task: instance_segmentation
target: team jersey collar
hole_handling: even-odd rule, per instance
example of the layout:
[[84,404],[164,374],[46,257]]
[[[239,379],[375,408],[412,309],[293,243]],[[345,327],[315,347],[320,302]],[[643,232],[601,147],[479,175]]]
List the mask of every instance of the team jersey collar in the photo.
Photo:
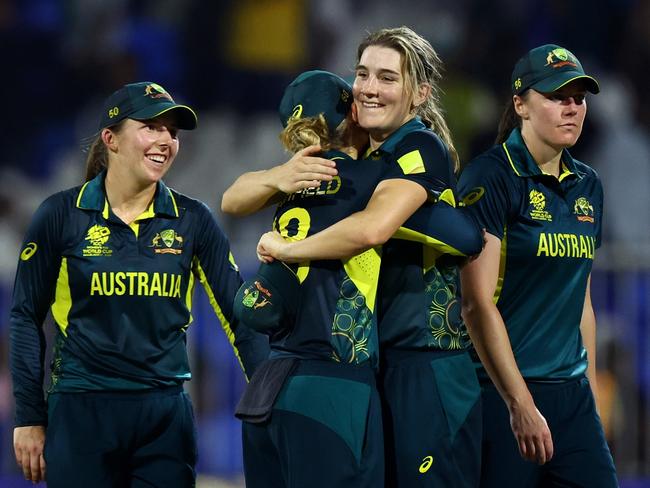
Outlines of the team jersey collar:
[[420,117],[416,116],[404,124],[394,132],[382,143],[380,147],[373,151],[369,148],[364,157],[365,158],[376,156],[380,156],[383,154],[392,154],[395,150],[396,145],[403,139],[405,135],[413,131],[425,129],[427,128]]
[[[522,177],[528,177],[546,174],[541,171],[539,167],[528,150],[523,139],[519,128],[513,129],[508,138],[502,145],[509,163],[516,175]],[[575,163],[568,150],[563,149],[561,159],[561,172],[559,177],[559,181],[563,180],[567,177],[572,175],[581,178],[583,174],[577,170]]]
[[[108,201],[105,193],[104,182],[106,175],[106,171],[102,171],[93,179],[85,183],[82,187],[78,196],[76,206],[81,209],[100,211],[106,214],[108,211]],[[160,214],[171,217],[178,217],[178,210],[175,199],[169,188],[162,182],[162,181],[158,181],[157,187],[152,206],[149,208],[153,211],[151,216]]]

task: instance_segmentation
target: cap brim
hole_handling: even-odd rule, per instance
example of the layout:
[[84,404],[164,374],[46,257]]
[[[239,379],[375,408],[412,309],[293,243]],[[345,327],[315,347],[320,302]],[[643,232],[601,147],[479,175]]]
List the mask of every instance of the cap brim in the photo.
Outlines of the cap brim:
[[195,112],[190,107],[173,103],[161,103],[159,104],[151,105],[129,115],[129,118],[137,120],[146,120],[155,118],[163,114],[170,112],[175,116],[178,128],[184,130],[192,130],[196,128],[197,124],[197,117]]
[[532,85],[531,88],[543,93],[551,93],[558,90],[568,84],[576,80],[584,80],[586,89],[593,94],[599,93],[600,89],[599,85],[596,79],[590,76],[577,72],[568,71],[564,72],[561,72]]

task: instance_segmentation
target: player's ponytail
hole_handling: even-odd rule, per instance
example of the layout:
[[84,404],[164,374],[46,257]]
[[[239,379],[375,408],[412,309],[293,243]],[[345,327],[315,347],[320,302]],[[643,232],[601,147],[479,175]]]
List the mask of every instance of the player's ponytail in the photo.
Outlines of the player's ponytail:
[[298,119],[291,119],[281,133],[279,137],[285,149],[293,153],[295,153],[309,146],[318,144],[324,152],[332,148],[338,148],[342,147],[342,132],[345,121],[340,125],[335,134],[330,135],[327,123],[322,113],[315,117],[306,117]]
[[106,147],[101,138],[101,135],[98,135],[89,147],[86,162],[86,167],[85,182],[89,181],[93,179],[103,170],[107,168],[108,158],[108,152]]
[[[498,126],[498,133],[494,144],[501,144],[505,142],[514,128],[521,128],[522,120],[520,116],[516,113],[512,97],[509,97],[502,114]],[[526,99],[528,95],[528,90],[519,95],[522,99]]]
[[[108,155],[108,151],[103,141],[100,132],[87,149],[85,182],[89,181],[93,179],[104,170],[108,168],[109,159]],[[108,128],[114,133],[118,133],[121,129],[124,121]]]

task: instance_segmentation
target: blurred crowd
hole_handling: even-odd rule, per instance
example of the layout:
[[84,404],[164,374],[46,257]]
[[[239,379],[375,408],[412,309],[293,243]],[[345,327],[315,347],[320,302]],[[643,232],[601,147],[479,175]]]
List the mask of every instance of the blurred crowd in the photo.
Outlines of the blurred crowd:
[[[21,237],[37,205],[50,193],[82,183],[85,144],[96,133],[98,104],[123,83],[146,80],[157,82],[199,111],[199,131],[181,136],[183,152],[167,182],[209,203],[232,240],[233,251],[246,275],[255,265],[254,247],[260,234],[269,227],[269,213],[235,223],[218,212],[222,192],[239,174],[287,160],[276,139],[281,127],[275,111],[283,90],[298,72],[319,67],[352,78],[357,44],[368,30],[406,24],[430,40],[445,62],[443,103],[462,162],[491,146],[500,112],[509,95],[510,70],[515,60],[536,44],[555,43],[572,50],[601,83],[601,94],[588,98],[588,114],[583,136],[572,154],[597,169],[605,187],[604,243],[596,260],[594,304],[600,314],[603,386],[607,409],[603,414],[615,455],[622,451],[629,474],[650,476],[649,396],[650,392],[650,111],[646,75],[650,60],[650,2],[646,0],[429,0],[163,0],[0,0],[0,52],[4,68],[1,80],[4,115],[0,120],[0,249],[0,466],[0,475],[10,463],[11,398],[7,367],[7,323],[9,299]],[[211,384],[210,390],[197,391],[199,412],[211,412],[218,403],[229,420],[231,405],[214,397],[237,398],[240,380],[218,380],[210,362],[215,353],[197,348],[195,374]],[[634,428],[636,445],[623,447],[627,435]],[[207,415],[204,426],[217,421]],[[229,365],[225,374],[237,375]]]

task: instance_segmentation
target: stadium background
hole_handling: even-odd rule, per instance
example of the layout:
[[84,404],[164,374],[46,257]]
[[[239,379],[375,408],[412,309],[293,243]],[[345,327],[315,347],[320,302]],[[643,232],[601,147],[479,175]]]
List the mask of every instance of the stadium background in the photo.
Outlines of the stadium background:
[[[647,95],[647,70],[650,65],[650,0],[493,0],[374,0],[157,0],[0,0],[0,53],[2,61],[0,147],[0,487],[28,486],[16,469],[12,449],[12,399],[8,363],[8,316],[11,290],[20,241],[34,209],[48,194],[80,183],[83,177],[83,144],[94,133],[102,99],[125,82],[149,80],[162,84],[179,100],[198,108],[199,130],[181,135],[182,151],[167,179],[170,186],[208,202],[231,239],[233,251],[245,277],[256,269],[254,249],[259,235],[270,226],[270,213],[235,221],[219,212],[221,193],[241,173],[287,160],[276,137],[281,127],[275,111],[284,86],[303,69],[324,68],[352,78],[356,45],[366,31],[388,26],[409,25],[430,40],[445,61],[444,103],[455,140],[463,161],[489,147],[495,135],[497,121],[508,94],[509,74],[514,61],[529,48],[551,41],[571,49],[601,82],[602,94],[589,99],[589,111],[583,137],[571,154],[597,168],[606,190],[605,241],[597,256],[592,281],[593,300],[598,320],[598,347],[603,419],[624,488],[650,486],[650,151],[650,99]],[[231,415],[244,381],[203,294],[199,290],[188,338],[195,380],[188,384],[197,412],[200,448],[199,470],[202,486],[241,486],[240,424]]]

